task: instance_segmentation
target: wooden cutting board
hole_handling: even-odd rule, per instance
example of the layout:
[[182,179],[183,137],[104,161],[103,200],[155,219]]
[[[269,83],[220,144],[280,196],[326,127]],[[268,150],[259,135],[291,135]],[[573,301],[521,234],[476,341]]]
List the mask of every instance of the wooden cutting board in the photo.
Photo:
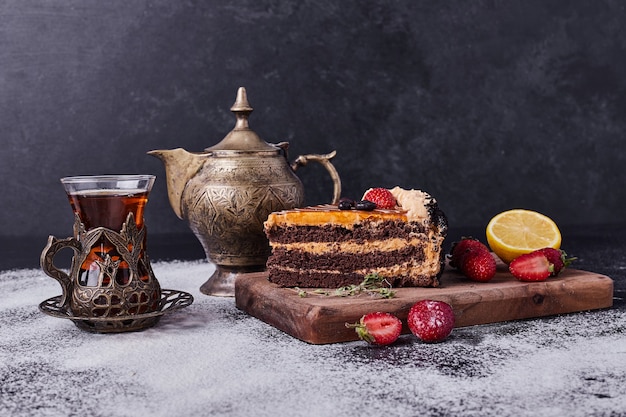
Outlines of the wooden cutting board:
[[394,297],[390,299],[376,298],[366,294],[344,297],[313,294],[311,289],[301,289],[307,291],[306,297],[301,297],[296,289],[282,288],[268,281],[266,272],[244,274],[238,277],[235,283],[235,302],[239,309],[301,340],[314,344],[323,344],[358,340],[354,329],[346,328],[345,323],[355,323],[365,314],[375,311],[392,312],[404,322],[403,334],[409,332],[406,322],[408,311],[415,302],[424,299],[443,300],[452,306],[455,313],[457,327],[555,315],[610,307],[613,303],[613,282],[609,277],[595,273],[573,269],[566,269],[557,277],[535,283],[526,283],[518,281],[509,273],[504,264],[499,264],[496,276],[489,283],[477,283],[468,280],[455,270],[447,266],[441,278],[441,286],[437,288],[396,288]]

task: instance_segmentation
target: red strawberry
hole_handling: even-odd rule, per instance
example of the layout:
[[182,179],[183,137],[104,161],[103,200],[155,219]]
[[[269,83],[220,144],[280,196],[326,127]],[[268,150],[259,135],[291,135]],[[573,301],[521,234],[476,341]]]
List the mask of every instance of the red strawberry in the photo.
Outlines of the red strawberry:
[[547,247],[539,250],[541,252],[545,255],[548,260],[553,266],[553,271],[550,276],[557,276],[561,271],[561,270],[570,265],[572,261],[577,258],[567,258],[567,254],[563,250],[551,248]]
[[552,264],[549,262],[547,257],[539,250],[526,254],[522,255],[514,259],[509,265],[509,270],[519,281],[544,281],[550,276],[554,269]]
[[451,306],[445,302],[432,300],[421,300],[413,305],[409,311],[407,320],[409,328],[418,338],[425,342],[440,342],[447,338],[452,331],[455,323],[455,317]]
[[397,203],[395,198],[391,192],[387,189],[383,188],[371,188],[366,191],[362,199],[363,200],[371,201],[376,204],[377,208],[382,209],[391,209],[395,208]]
[[472,249],[483,249],[488,252],[489,251],[487,247],[477,239],[470,237],[462,237],[459,241],[453,243],[450,252],[450,265],[456,268],[460,268],[462,264],[462,259],[465,254]]
[[360,322],[354,324],[346,323],[346,327],[354,328],[359,338],[371,344],[380,345],[388,345],[396,341],[401,334],[402,326],[402,322],[397,317],[390,313],[380,312],[372,312],[361,317]]
[[478,249],[475,248],[468,251],[463,257],[461,266],[461,270],[465,276],[471,280],[479,282],[488,282],[496,275],[496,262],[493,256],[488,250]]

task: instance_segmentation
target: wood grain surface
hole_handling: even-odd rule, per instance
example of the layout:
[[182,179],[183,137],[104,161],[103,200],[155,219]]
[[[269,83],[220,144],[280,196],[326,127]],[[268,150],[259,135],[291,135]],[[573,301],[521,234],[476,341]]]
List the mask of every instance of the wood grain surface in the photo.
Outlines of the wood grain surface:
[[415,302],[424,299],[440,300],[449,303],[454,309],[457,327],[555,315],[610,307],[613,303],[613,280],[604,275],[576,269],[566,269],[558,277],[535,283],[520,282],[509,273],[504,265],[499,265],[497,274],[489,283],[477,283],[468,280],[459,273],[447,266],[442,276],[442,285],[437,288],[396,288],[394,297],[390,299],[377,298],[367,294],[345,297],[314,294],[311,289],[303,289],[307,294],[303,297],[294,289],[280,287],[268,281],[266,272],[244,274],[237,278],[235,285],[235,302],[239,309],[301,340],[314,344],[324,344],[358,340],[354,330],[345,327],[345,323],[356,323],[362,315],[375,311],[392,312],[404,322],[403,334],[409,332],[406,322],[408,311]]

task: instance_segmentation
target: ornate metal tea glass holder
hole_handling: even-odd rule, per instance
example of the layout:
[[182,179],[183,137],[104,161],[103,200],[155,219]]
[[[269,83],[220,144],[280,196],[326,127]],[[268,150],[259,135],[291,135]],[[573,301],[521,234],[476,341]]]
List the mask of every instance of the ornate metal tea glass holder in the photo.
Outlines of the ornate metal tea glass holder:
[[[59,282],[63,291],[62,295],[50,298],[39,305],[41,311],[54,317],[72,320],[76,326],[85,331],[101,333],[123,332],[141,330],[155,325],[162,315],[191,305],[193,301],[192,295],[181,291],[162,289],[152,270],[148,257],[144,249],[146,226],[138,228],[132,212],[130,212],[119,233],[102,226],[87,231],[79,216],[75,215],[74,236],[62,240],[50,235],[46,246],[42,252],[40,262],[45,273]],[[69,274],[57,268],[53,261],[56,254],[64,248],[70,248],[75,252]]]

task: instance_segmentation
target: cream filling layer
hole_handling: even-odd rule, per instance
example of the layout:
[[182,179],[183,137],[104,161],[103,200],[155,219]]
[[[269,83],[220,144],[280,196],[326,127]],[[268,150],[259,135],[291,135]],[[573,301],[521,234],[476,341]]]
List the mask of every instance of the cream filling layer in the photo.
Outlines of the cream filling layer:
[[[383,277],[388,276],[411,276],[415,277],[420,276],[427,276],[431,277],[436,275],[439,271],[439,264],[435,267],[426,265],[422,263],[416,265],[411,260],[404,263],[388,267],[376,267],[359,269],[355,269],[353,272],[358,274],[365,275],[369,273],[376,273]],[[336,270],[324,270],[312,268],[307,268],[307,271],[323,274],[334,275],[341,275],[344,273]],[[272,268],[278,270],[287,271],[296,274],[301,270],[295,268],[279,266],[274,265]]]
[[424,237],[416,237],[407,241],[406,239],[396,238],[358,243],[353,241],[347,242],[297,242],[285,244],[272,243],[272,247],[281,248],[288,250],[302,251],[318,255],[322,255],[328,253],[335,253],[339,252],[349,254],[360,254],[369,251],[389,251],[398,250],[408,246],[422,246],[425,240]]

